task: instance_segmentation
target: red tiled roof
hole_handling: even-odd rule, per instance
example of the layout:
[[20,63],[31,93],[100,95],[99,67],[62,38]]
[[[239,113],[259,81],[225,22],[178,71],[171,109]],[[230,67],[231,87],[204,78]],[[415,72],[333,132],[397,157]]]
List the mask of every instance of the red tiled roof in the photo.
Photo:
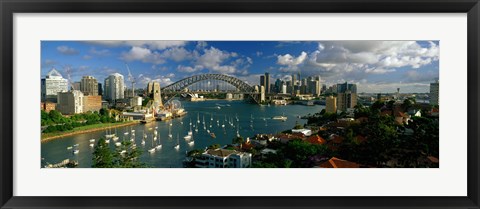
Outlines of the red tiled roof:
[[439,163],[439,159],[435,157],[431,156],[428,156],[427,158],[430,162],[435,163]]
[[327,161],[319,165],[320,168],[359,168],[360,166],[359,164],[352,162],[336,158],[337,157],[332,157]]
[[323,144],[327,143],[327,141],[321,137],[317,135],[312,136],[308,137],[306,141],[312,144]]

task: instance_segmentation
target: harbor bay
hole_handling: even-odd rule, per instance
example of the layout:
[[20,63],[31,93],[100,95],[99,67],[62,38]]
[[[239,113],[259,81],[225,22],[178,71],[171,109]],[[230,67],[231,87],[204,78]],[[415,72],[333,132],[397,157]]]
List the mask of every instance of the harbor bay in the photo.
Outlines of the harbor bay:
[[[181,101],[183,108],[188,112],[185,116],[165,121],[156,121],[144,124],[139,124],[102,131],[64,137],[41,144],[42,165],[59,162],[68,159],[78,162],[78,168],[91,168],[94,148],[89,146],[93,139],[97,140],[109,133],[115,133],[119,138],[117,142],[129,141],[133,138],[138,150],[142,150],[140,161],[153,168],[181,168],[187,152],[196,149],[204,149],[209,146],[215,144],[225,145],[230,144],[237,135],[237,129],[239,135],[245,139],[256,134],[274,134],[291,129],[297,124],[305,124],[306,120],[299,118],[306,115],[318,113],[326,107],[322,105],[307,106],[301,105],[260,105],[248,103],[243,101],[209,100],[200,102]],[[192,139],[188,140],[184,138],[190,130],[190,121],[192,129]],[[161,144],[161,148],[152,153],[148,152],[152,147]],[[76,155],[68,148],[77,145],[79,151]],[[285,116],[288,120],[273,120],[274,116]],[[158,140],[153,140],[155,129],[158,133]],[[109,145],[112,149],[116,146],[112,139]],[[146,135],[145,144],[141,145],[145,133]],[[178,141],[179,149],[174,148]],[[195,142],[189,144],[189,140]],[[213,138],[211,133],[215,134]]]

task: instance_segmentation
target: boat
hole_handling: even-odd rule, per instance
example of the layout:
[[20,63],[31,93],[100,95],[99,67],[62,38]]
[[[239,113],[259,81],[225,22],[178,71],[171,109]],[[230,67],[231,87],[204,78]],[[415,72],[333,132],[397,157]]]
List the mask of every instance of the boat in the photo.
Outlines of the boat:
[[145,145],[145,141],[143,140],[142,139],[141,145],[144,146]]
[[148,150],[149,153],[154,153],[156,150],[156,146],[154,144],[154,138],[152,135],[152,145],[151,149]]
[[191,146],[194,144],[194,140],[192,140],[188,142],[188,145]]
[[216,106],[217,109],[221,109],[221,107],[220,106]]
[[180,148],[179,141],[179,137],[177,133],[177,144],[173,147],[178,150]]
[[116,142],[115,145],[116,146],[118,147],[121,146],[121,142]]
[[159,142],[161,142],[160,138],[160,134],[158,137],[158,142],[155,148],[157,149],[157,150],[162,148],[162,144]]
[[187,135],[185,136],[184,137],[185,140],[190,140],[192,136],[191,135]]
[[122,153],[122,155],[126,153],[126,150],[122,150],[120,153],[121,155]]
[[110,143],[110,139],[106,139],[105,142],[106,143],[108,143],[106,144]]
[[94,147],[94,144],[89,144],[90,147]]
[[197,123],[200,123],[199,117],[199,113],[197,113]]
[[66,150],[69,150],[74,149],[72,148],[74,147],[70,146],[66,148],[68,149]]
[[171,138],[172,138],[171,130],[171,126],[169,126],[169,132],[168,137]]
[[187,134],[187,135],[192,136],[193,134],[192,130],[192,126],[190,124],[190,129]]
[[226,104],[226,106],[230,107],[231,105],[230,104]]
[[89,142],[95,142],[95,139],[90,139]]
[[189,125],[191,126],[192,125],[191,118],[190,119]]
[[207,133],[210,133],[210,130],[207,129]]
[[76,148],[74,151],[73,149],[73,154],[78,154],[79,152],[78,148],[77,150]]
[[213,138],[216,138],[216,136],[213,132],[211,134],[210,132],[210,136]]
[[72,146],[77,147],[79,146],[79,144],[75,144]]
[[273,120],[277,120],[286,121],[287,119],[287,117],[285,116],[276,116],[272,117]]
[[118,136],[114,136],[113,138],[112,136],[112,140],[116,141],[120,138]]

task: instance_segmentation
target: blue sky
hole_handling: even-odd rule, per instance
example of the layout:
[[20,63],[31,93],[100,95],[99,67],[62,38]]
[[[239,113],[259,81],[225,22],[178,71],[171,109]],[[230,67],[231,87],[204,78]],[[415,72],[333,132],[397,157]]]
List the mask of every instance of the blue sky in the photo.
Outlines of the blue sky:
[[163,86],[192,75],[206,73],[219,73],[231,75],[241,79],[252,85],[259,84],[259,76],[268,71],[274,80],[278,78],[288,80],[291,74],[300,72],[302,77],[321,75],[322,83],[328,86],[336,83],[347,82],[358,84],[358,92],[395,92],[397,87],[403,92],[429,92],[429,84],[439,77],[439,41],[291,41],[287,42],[269,41],[42,41],[41,48],[41,76],[43,77],[53,68],[57,69],[65,78],[69,78],[72,82],[79,81],[82,76],[89,75],[96,77],[101,83],[110,74],[115,72],[123,74],[127,80],[128,72],[125,64],[128,64],[133,75],[137,81],[136,88],[144,88],[149,81],[156,80]]

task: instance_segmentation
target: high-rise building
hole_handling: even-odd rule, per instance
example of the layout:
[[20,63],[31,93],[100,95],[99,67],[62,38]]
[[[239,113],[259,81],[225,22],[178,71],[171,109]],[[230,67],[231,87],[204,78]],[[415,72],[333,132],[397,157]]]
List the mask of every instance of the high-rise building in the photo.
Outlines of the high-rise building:
[[73,91],[65,92],[60,92],[58,93],[58,97],[57,110],[61,112],[63,114],[70,115],[74,114],[83,113],[84,105],[84,96],[82,92],[78,90],[71,90]]
[[266,79],[264,75],[261,75],[260,78],[260,86],[264,86],[262,87],[266,88]]
[[68,80],[63,78],[61,74],[56,70],[52,69],[46,76],[45,78],[41,79],[41,99],[44,103],[46,101],[53,102],[57,102],[57,94],[60,92],[67,92],[68,90]]
[[337,98],[332,96],[330,96],[326,98],[326,104],[325,111],[328,113],[336,113],[337,109]]
[[80,82],[80,89],[79,89],[84,95],[85,96],[97,96],[98,94],[98,83],[97,79],[92,76],[83,76]]
[[264,102],[265,100],[265,87],[264,86],[260,86],[260,102]]
[[357,102],[357,97],[356,93],[353,93],[349,90],[346,91],[341,93],[338,93],[337,96],[337,106],[338,110],[345,111],[348,109],[353,108],[356,106]]
[[76,81],[78,82],[73,82],[71,85],[71,89],[69,90],[80,90],[80,88],[81,82]]
[[292,86],[296,85],[297,81],[298,78],[296,74],[292,74]]
[[430,83],[430,104],[433,105],[439,105],[439,81],[437,80],[436,82],[432,83]]
[[348,90],[352,93],[357,93],[357,89],[356,84],[349,84],[346,82],[343,84],[337,84],[337,93],[343,93],[347,91]]
[[281,91],[282,94],[287,94],[287,85],[284,83],[282,83],[281,86],[282,86]]
[[268,74],[266,71],[265,76],[265,81],[266,93],[271,93],[271,85],[269,72]]
[[101,96],[103,95],[103,91],[102,84],[100,83],[96,84],[98,85],[98,93],[97,94]]
[[147,94],[154,100],[155,106],[163,106],[163,104],[161,98],[161,92],[160,83],[155,81],[151,82],[150,81],[147,85]]
[[319,80],[312,80],[308,82],[308,92],[318,97],[321,93],[320,82]]
[[111,102],[114,102],[119,99],[123,99],[124,97],[124,76],[118,73],[113,73],[106,78],[104,84],[104,90],[105,94],[104,95],[105,99]]

